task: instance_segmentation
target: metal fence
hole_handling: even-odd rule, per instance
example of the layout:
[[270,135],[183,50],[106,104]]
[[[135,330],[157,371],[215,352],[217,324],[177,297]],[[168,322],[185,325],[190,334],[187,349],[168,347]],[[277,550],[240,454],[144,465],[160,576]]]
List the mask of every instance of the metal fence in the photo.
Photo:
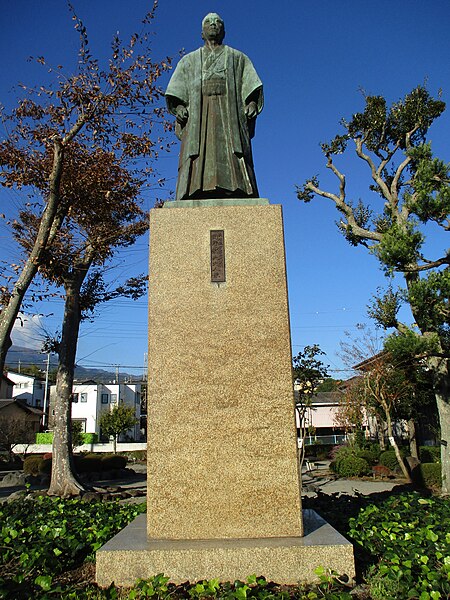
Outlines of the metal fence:
[[342,444],[348,441],[348,436],[345,434],[337,434],[333,435],[313,436],[306,436],[305,441],[305,445],[324,444],[331,445],[335,445]]

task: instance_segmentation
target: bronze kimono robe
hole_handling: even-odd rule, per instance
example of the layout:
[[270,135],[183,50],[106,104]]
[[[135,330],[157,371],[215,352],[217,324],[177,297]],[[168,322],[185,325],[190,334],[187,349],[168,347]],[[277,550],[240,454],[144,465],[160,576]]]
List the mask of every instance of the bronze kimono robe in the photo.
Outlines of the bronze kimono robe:
[[182,142],[180,155],[176,199],[235,197],[257,197],[258,193],[254,171],[250,140],[254,132],[254,120],[249,121],[245,114],[245,106],[252,100],[256,102],[258,114],[263,108],[262,84],[249,58],[242,53],[222,44],[214,50],[201,48],[183,57],[175,69],[166,91],[166,99],[169,111],[175,114],[176,107],[182,103],[188,110],[189,116],[185,126],[176,125],[176,134]]

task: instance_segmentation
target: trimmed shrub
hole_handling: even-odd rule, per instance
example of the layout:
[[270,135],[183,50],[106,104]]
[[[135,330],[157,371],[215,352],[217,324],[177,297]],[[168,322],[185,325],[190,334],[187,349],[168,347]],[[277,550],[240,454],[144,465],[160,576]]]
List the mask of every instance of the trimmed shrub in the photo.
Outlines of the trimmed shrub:
[[440,463],[441,459],[441,450],[440,446],[423,446],[419,448],[419,455],[421,463]]
[[[36,444],[53,444],[53,432],[46,432],[44,433],[36,433]],[[96,433],[81,433],[82,444],[94,444],[98,442],[98,437]]]
[[378,451],[375,447],[373,448],[364,448],[360,450],[357,451],[357,456],[366,460],[370,466],[373,466],[377,464],[379,460],[380,452],[378,448]]
[[442,482],[441,463],[422,463],[419,467],[420,471],[420,475],[424,486],[428,488],[434,490],[442,488]]
[[145,450],[136,450],[128,452],[127,451],[124,455],[128,458],[128,461],[133,462],[146,462],[147,458],[147,451]]
[[51,432],[45,432],[43,433],[36,433],[36,444],[52,444],[53,442],[53,433]]
[[52,458],[43,458],[41,463],[40,465],[39,472],[42,474],[50,474],[52,469]]
[[127,457],[120,455],[103,455],[101,460],[102,466],[102,470],[106,470],[123,469],[126,467],[127,461]]
[[25,474],[30,475],[37,476],[40,472],[40,468],[43,461],[42,455],[33,454],[35,455],[30,455],[26,457],[24,461],[23,468]]
[[334,462],[334,469],[336,473],[341,477],[355,477],[367,475],[371,472],[371,468],[369,464],[365,459],[358,456],[352,455],[342,457],[339,461]]
[[74,460],[75,468],[78,473],[89,473],[98,472],[104,469],[101,457],[91,454],[89,455],[80,455],[74,456]]
[[328,454],[328,458],[332,460],[333,461],[335,461],[342,451],[342,453],[345,453],[349,448],[350,447],[346,444],[342,445],[340,445],[332,446]]
[[[106,455],[90,453],[88,454],[74,455],[74,460],[75,470],[79,473],[89,473],[107,471],[121,469],[125,469],[127,462],[127,457],[118,455]],[[31,455],[26,458],[24,464],[24,473],[33,475],[46,474],[50,474],[52,466],[52,456],[50,452],[45,455]]]
[[321,460],[327,459],[331,450],[333,446],[329,444],[309,444],[305,446],[305,457],[307,458],[311,457],[315,457]]
[[[394,450],[386,450],[380,454],[379,463],[387,467],[392,471],[399,470],[399,465]],[[403,458],[405,456],[405,452],[402,448],[400,451]]]

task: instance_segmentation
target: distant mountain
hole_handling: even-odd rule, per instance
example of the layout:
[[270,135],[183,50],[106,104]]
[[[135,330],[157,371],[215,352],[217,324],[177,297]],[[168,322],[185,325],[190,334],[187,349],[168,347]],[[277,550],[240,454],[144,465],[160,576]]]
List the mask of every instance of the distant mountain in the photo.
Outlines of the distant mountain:
[[[47,359],[47,354],[31,349],[19,346],[13,345],[7,353],[6,368],[16,372],[23,367],[28,367],[34,364],[41,369],[45,375]],[[80,380],[86,380],[91,379],[101,383],[113,382],[116,378],[116,372],[99,369],[76,366],[75,371],[75,379]],[[128,380],[129,381],[136,381],[140,378],[138,376],[121,371],[120,374],[120,381]],[[56,355],[50,355],[50,370],[56,369],[58,365],[58,360]]]

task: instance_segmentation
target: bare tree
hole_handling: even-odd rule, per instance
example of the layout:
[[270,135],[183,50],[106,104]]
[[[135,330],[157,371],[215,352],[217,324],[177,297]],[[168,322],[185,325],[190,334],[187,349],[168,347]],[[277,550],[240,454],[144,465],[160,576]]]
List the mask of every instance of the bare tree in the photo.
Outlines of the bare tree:
[[[0,142],[0,184],[9,188],[34,190],[32,201],[40,211],[39,225],[21,267],[16,268],[17,278],[12,282],[9,276],[0,289],[0,373],[4,367],[7,352],[11,344],[11,332],[28,289],[65,218],[77,204],[85,188],[83,163],[78,161],[80,169],[75,177],[68,175],[71,162],[78,153],[93,157],[98,152],[112,152],[121,166],[136,164],[140,160],[141,178],[152,171],[152,162],[165,143],[161,134],[166,126],[163,109],[157,103],[161,93],[157,81],[161,73],[169,67],[170,60],[154,62],[149,43],[149,26],[153,20],[157,2],[144,18],[141,33],[132,35],[128,43],[123,43],[117,34],[113,39],[110,58],[105,68],[92,56],[85,26],[76,14],[72,16],[80,41],[78,56],[78,71],[74,74],[65,73],[61,66],[52,67],[41,57],[37,59],[53,77],[52,83],[34,88],[23,87],[23,97],[11,114],[1,113],[8,136]],[[102,187],[104,198],[112,191]]]
[[9,461],[12,462],[13,458],[13,451],[14,447],[20,444],[26,444],[33,443],[34,441],[35,432],[30,421],[24,418],[0,417],[0,446],[6,449],[8,453]]

